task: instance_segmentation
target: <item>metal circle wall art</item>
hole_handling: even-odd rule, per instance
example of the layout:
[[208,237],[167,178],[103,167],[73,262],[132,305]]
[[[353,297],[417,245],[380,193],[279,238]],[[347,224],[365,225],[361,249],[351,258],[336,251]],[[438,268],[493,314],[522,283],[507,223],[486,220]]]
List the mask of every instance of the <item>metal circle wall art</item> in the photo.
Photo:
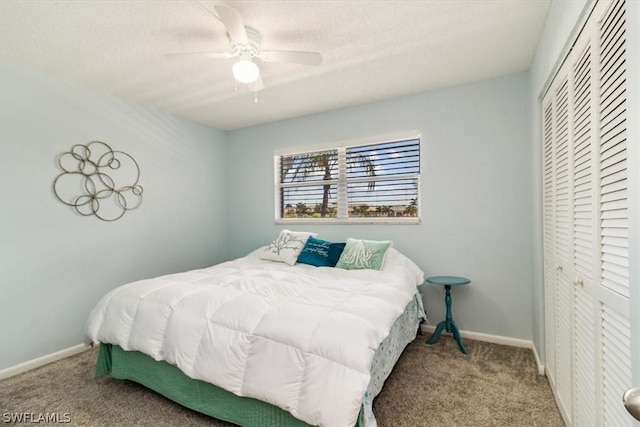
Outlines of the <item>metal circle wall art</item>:
[[114,221],[121,218],[127,211],[135,209],[141,205],[143,189],[138,183],[140,176],[140,172],[137,162],[129,154],[115,150],[105,143],[100,141],[92,141],[85,145],[81,144],[73,145],[70,151],[62,153],[58,156],[57,163],[63,172],[56,177],[53,184],[53,190],[57,198],[63,203],[74,208],[77,213],[84,216],[94,215],[104,221]]

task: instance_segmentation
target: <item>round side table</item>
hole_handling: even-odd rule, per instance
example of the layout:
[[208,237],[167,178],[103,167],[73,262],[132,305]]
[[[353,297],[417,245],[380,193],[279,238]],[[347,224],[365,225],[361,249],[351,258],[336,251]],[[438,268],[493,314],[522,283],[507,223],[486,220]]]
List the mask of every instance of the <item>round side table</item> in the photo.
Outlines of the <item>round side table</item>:
[[433,334],[426,343],[433,344],[437,342],[443,330],[449,333],[452,333],[456,341],[461,352],[467,355],[467,351],[462,342],[459,331],[452,318],[451,311],[451,293],[450,295],[451,286],[458,286],[470,283],[469,279],[463,277],[447,276],[434,276],[426,279],[427,282],[431,284],[444,286],[445,290],[446,318],[438,324]]

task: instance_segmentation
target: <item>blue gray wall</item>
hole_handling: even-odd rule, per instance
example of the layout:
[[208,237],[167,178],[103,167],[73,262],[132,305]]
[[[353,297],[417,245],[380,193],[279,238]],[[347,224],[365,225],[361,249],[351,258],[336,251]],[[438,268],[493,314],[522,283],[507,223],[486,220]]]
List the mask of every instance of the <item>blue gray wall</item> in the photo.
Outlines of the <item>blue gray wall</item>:
[[[210,265],[226,259],[226,186],[225,179],[226,133],[92,92],[77,86],[7,63],[0,64],[1,83],[0,106],[0,183],[1,187],[0,224],[1,235],[0,244],[1,276],[0,287],[0,369],[11,366],[79,344],[83,339],[83,329],[89,313],[100,297],[117,285],[138,279]],[[56,156],[76,144],[85,144],[96,138],[132,155],[139,163],[144,191],[142,206],[112,224],[76,214],[54,198],[52,183],[57,174]]]
[[[1,83],[0,100],[0,178],[1,192],[0,215],[0,370],[80,343],[87,314],[101,296],[116,285],[136,279],[205,266],[242,255],[272,239],[283,226],[274,224],[273,151],[416,130],[422,134],[422,225],[318,225],[289,227],[296,229],[312,229],[328,239],[341,240],[350,237],[394,240],[395,246],[415,260],[428,275],[455,274],[470,277],[472,285],[454,291],[454,319],[465,330],[534,341],[539,355],[543,357],[543,314],[539,124],[538,95],[588,0],[553,2],[530,72],[234,131],[226,133],[102,95],[8,63],[0,64]],[[76,215],[54,198],[50,187],[57,172],[55,157],[74,144],[101,139],[137,158],[145,191],[143,205],[112,224]],[[424,287],[426,306],[433,323],[444,317],[443,291],[436,287]]]
[[[412,258],[429,275],[459,275],[471,278],[472,285],[454,290],[453,317],[461,329],[527,340],[531,340],[532,200],[529,93],[527,73],[523,73],[487,81],[469,84],[235,131],[228,133],[228,218],[230,258],[240,256],[272,240],[283,226],[274,224],[274,172],[273,155],[276,150],[417,130],[422,136],[422,174],[421,181],[422,225],[316,225],[289,227],[312,230],[329,239],[343,241],[348,237],[393,240],[396,248]],[[443,289],[436,287],[425,287],[425,300],[429,316],[435,323],[444,317]]]

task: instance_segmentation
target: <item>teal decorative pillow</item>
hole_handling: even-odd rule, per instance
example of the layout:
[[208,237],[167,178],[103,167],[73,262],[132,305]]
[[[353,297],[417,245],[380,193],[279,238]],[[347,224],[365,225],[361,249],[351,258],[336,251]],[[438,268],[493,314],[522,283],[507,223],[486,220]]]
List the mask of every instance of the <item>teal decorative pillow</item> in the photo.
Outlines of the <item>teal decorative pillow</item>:
[[336,267],[346,269],[367,269],[380,270],[383,264],[386,251],[392,245],[392,241],[384,241],[362,240],[347,238],[346,246],[340,257]]
[[328,241],[315,238],[311,236],[307,241],[302,251],[298,257],[298,263],[303,263],[319,267],[321,266],[334,267],[338,261],[346,243],[333,243]]

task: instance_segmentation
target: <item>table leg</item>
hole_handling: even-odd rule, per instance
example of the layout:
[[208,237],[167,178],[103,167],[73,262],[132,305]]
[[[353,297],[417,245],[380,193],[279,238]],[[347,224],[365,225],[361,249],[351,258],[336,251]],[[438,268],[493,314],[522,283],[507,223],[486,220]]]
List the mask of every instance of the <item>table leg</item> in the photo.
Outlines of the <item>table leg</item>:
[[444,328],[445,330],[446,323],[445,321],[441,321],[437,326],[434,332],[427,342],[429,344],[435,344],[439,338],[443,330]]
[[465,353],[463,354],[468,354],[468,353],[463,343],[458,329],[454,322],[452,320],[451,325],[451,327],[454,338],[455,338],[459,348],[461,352]]
[[440,322],[437,326],[433,334],[427,342],[429,344],[436,343],[444,329],[447,333],[452,333],[456,341],[461,352],[468,355],[468,353],[462,341],[459,331],[452,318],[451,309],[451,295],[450,293],[451,285],[445,285],[445,295],[446,313],[445,320]]
[[451,296],[450,292],[451,286],[449,285],[445,285],[445,292],[446,314],[446,332],[451,333],[452,331],[451,325],[453,322],[451,312]]

